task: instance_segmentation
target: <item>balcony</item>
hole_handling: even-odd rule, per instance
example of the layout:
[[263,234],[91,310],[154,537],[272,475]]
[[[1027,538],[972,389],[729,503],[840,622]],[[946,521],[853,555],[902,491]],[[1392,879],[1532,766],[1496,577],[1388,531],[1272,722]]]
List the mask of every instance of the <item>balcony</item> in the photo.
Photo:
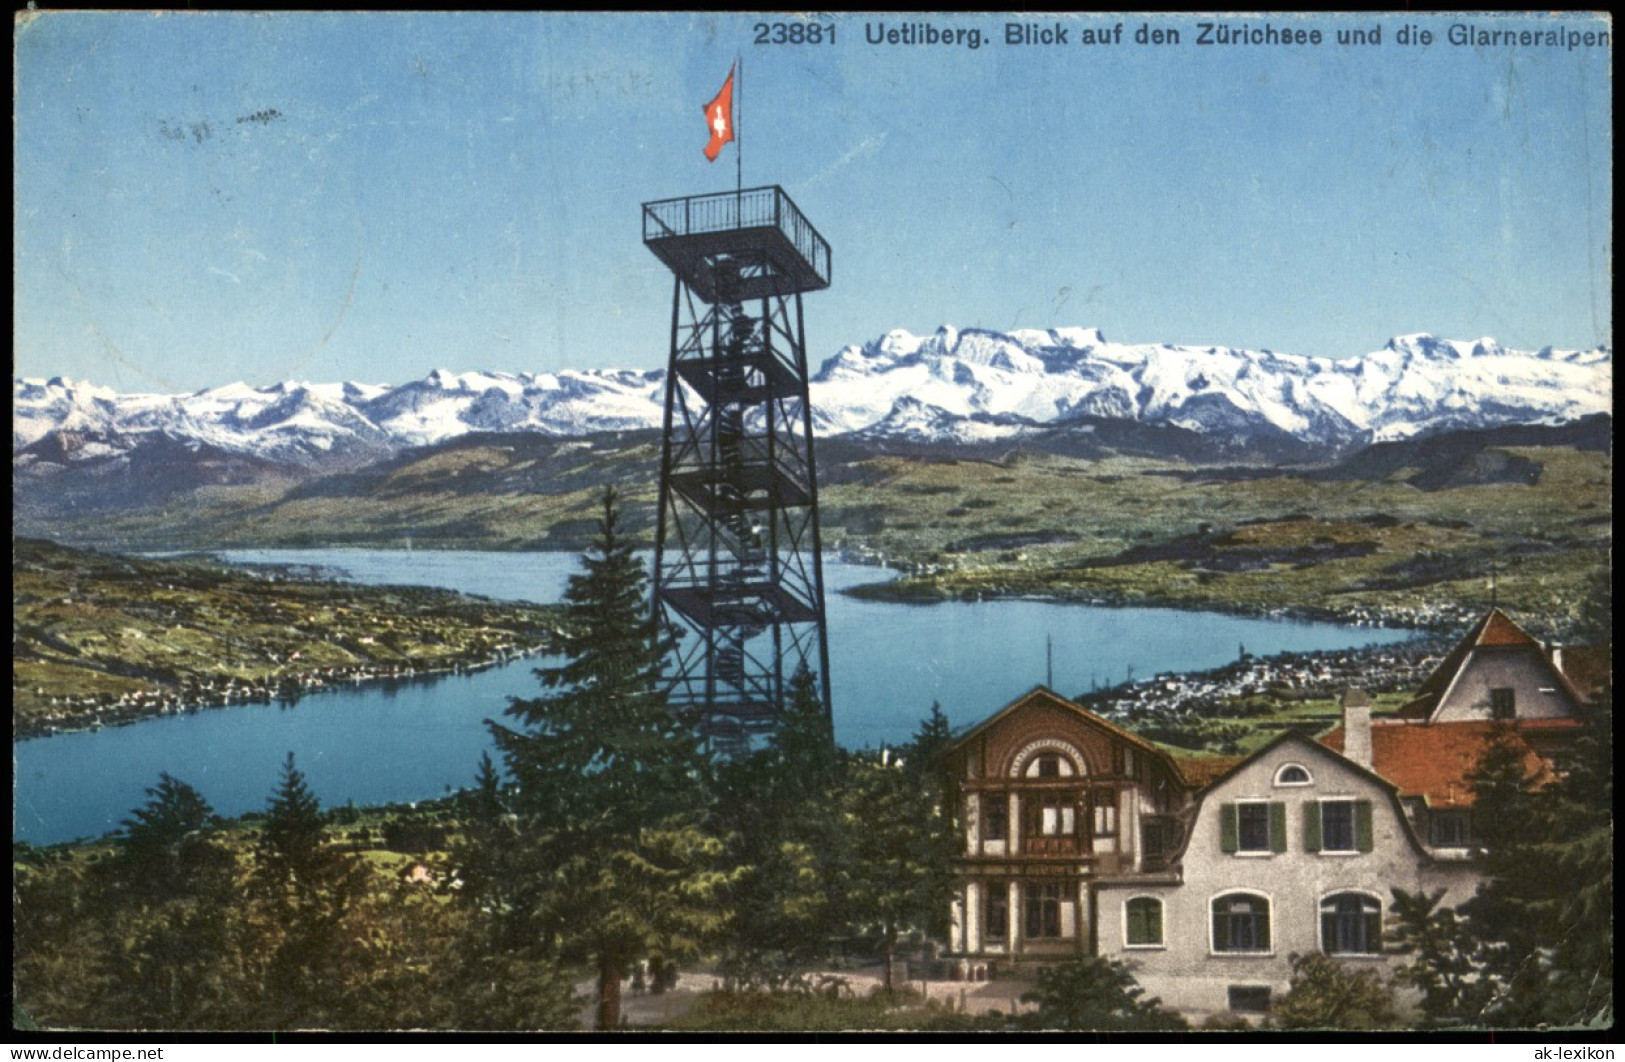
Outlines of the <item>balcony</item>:
[[1021,838],[1021,853],[1026,856],[1061,857],[1091,854],[1092,849],[1086,841],[1074,836],[1029,836]]
[[[729,293],[739,301],[820,290],[831,285],[830,246],[778,185],[745,190],[656,201],[642,204],[644,243],[700,298],[713,303]],[[738,258],[746,267],[736,292],[718,293],[715,260],[721,257]]]

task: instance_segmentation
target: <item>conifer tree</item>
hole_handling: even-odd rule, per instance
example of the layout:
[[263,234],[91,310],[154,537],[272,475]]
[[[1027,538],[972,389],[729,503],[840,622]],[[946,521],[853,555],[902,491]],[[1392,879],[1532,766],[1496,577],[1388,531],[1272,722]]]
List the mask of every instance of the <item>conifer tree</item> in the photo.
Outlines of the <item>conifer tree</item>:
[[110,866],[116,888],[140,900],[165,900],[199,895],[230,887],[235,860],[211,835],[218,820],[211,807],[196,789],[164,772],[157,785],[146,790],[149,800],[122,823],[119,855]]
[[880,936],[885,955],[887,988],[898,988],[896,951],[905,933],[939,936],[946,925],[952,894],[952,859],[957,849],[953,812],[946,805],[941,756],[952,738],[939,706],[935,705],[911,742],[900,750],[855,759],[843,795],[843,814],[852,842],[853,858],[848,890],[842,901],[853,919],[870,925]]
[[782,987],[803,968],[820,958],[845,921],[840,898],[849,858],[849,843],[837,808],[844,763],[836,746],[815,675],[803,664],[791,678],[787,708],[764,748],[721,768],[715,810],[718,832],[728,838],[731,865],[742,868],[731,895],[734,918],[722,964],[726,978],[743,986]]
[[342,1019],[344,991],[354,972],[354,937],[346,932],[345,919],[364,897],[368,887],[368,873],[358,857],[330,846],[321,807],[290,752],[283,766],[282,777],[268,805],[253,855],[252,881],[257,895],[267,907],[272,935],[264,983],[268,1022],[274,1025],[330,1026]]
[[1526,767],[1527,750],[1509,725],[1494,729],[1471,776],[1474,792],[1474,829],[1484,881],[1458,911],[1436,907],[1442,893],[1429,897],[1395,892],[1396,942],[1414,957],[1403,973],[1424,991],[1424,1009],[1433,1024],[1471,1024],[1509,1027],[1603,1025],[1613,1020],[1612,754],[1611,691],[1605,690],[1595,703],[1580,708],[1587,726],[1570,748],[1557,757],[1556,779],[1535,777]]
[[721,843],[700,829],[708,765],[693,730],[667,707],[659,666],[669,642],[650,616],[644,567],[621,532],[618,502],[612,488],[604,493],[597,545],[582,558],[583,572],[571,577],[565,595],[566,614],[556,648],[565,662],[537,670],[546,693],[539,698],[513,701],[506,713],[518,726],[488,723],[516,790],[515,803],[524,840],[540,873],[524,903],[535,934],[561,958],[588,959],[598,970],[597,1026],[610,1029],[619,1023],[621,980],[633,963],[652,953],[671,958],[696,949],[702,937],[719,929],[724,917],[715,900],[726,877],[713,867]]
[[1036,988],[1022,995],[1022,1001],[1036,1005],[1036,1011],[1021,1016],[1020,1023],[1028,1028],[1102,1031],[1173,1031],[1188,1027],[1178,1014],[1163,1008],[1159,998],[1143,999],[1144,991],[1121,962],[1092,957],[1039,969]]
[[124,821],[117,855],[100,866],[107,946],[102,955],[106,989],[99,1009],[102,1021],[167,1028],[196,1027],[229,1005],[229,971],[223,959],[232,947],[231,932],[237,864],[232,851],[212,836],[218,819],[205,799],[192,787],[164,772],[156,786],[147,789],[148,801]]

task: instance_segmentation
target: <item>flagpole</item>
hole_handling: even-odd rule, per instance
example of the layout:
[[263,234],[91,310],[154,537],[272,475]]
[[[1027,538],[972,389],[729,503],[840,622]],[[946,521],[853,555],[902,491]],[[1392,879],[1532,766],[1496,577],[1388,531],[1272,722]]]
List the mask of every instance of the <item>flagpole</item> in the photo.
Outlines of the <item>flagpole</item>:
[[[738,98],[735,106],[734,123],[734,134],[736,146],[736,209],[742,213],[742,136],[740,130],[740,118],[742,114],[743,94],[742,90],[743,80],[742,55],[736,52],[736,94]],[[742,215],[738,221],[743,224]]]

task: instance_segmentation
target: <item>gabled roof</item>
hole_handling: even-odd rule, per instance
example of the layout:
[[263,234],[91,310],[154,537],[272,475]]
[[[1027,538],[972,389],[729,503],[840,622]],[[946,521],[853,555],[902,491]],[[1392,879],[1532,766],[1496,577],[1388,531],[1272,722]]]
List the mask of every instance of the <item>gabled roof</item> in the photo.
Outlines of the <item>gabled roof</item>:
[[[1212,780],[1196,794],[1197,814],[1215,789],[1222,783],[1255,761],[1271,753],[1279,746],[1290,742],[1322,755],[1335,757],[1341,766],[1379,786],[1388,798],[1407,838],[1417,852],[1427,855],[1428,851],[1415,834],[1413,825],[1399,803],[1400,789],[1391,781],[1343,756],[1340,745],[1333,749],[1324,738],[1318,741],[1294,730],[1286,730],[1251,754],[1238,760],[1231,768]],[[1179,852],[1174,857],[1175,862],[1183,858],[1184,846],[1189,844],[1191,834],[1188,830]]]
[[958,736],[954,741],[951,750],[959,749],[1009,715],[1025,707],[1035,704],[1044,704],[1076,714],[1084,721],[1153,756],[1178,774],[1178,768],[1169,754],[1151,742],[1062,697],[1040,684]]
[[1550,661],[1541,643],[1498,608],[1493,608],[1469,630],[1418,688],[1418,696],[1400,709],[1397,714],[1404,719],[1432,719],[1474,652],[1481,649],[1504,650],[1525,650],[1533,655],[1575,701],[1585,700],[1571,681]]
[[1235,759],[1231,767],[1215,777],[1204,787],[1200,796],[1204,796],[1218,785],[1256,760],[1261,759],[1281,745],[1289,742],[1299,744],[1322,754],[1333,753],[1343,762],[1343,766],[1391,791],[1397,791],[1395,785],[1375,772],[1343,757],[1340,748],[1333,748],[1298,731],[1289,729],[1284,731],[1249,755]]
[[[1422,799],[1431,808],[1468,808],[1474,803],[1469,776],[1477,764],[1491,731],[1506,724],[1487,721],[1466,721],[1420,725],[1376,722],[1371,727],[1373,772],[1392,783],[1402,797]],[[1524,730],[1552,728],[1520,724],[1512,729],[1512,738],[1524,751],[1525,772],[1539,781],[1550,777],[1550,765],[1524,740]],[[1340,726],[1319,739],[1322,744],[1341,754],[1344,747],[1344,729]],[[1530,723],[1557,724],[1571,729],[1579,724],[1568,720],[1543,720]]]

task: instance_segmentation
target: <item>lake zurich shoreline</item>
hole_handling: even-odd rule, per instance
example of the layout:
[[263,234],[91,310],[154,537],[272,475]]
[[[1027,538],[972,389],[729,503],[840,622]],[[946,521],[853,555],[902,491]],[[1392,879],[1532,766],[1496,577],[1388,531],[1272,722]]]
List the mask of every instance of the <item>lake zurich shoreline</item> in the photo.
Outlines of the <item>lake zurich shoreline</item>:
[[[14,839],[45,843],[112,832],[163,772],[193,784],[220,814],[230,817],[261,807],[281,764],[292,751],[324,804],[366,806],[431,798],[471,783],[481,755],[493,753],[487,721],[501,719],[513,699],[541,693],[528,653],[548,640],[545,623],[528,636],[505,635],[506,655],[488,652],[462,666],[434,667],[400,655],[393,659],[417,673],[411,678],[347,676],[310,693],[225,700],[223,712],[204,706],[146,715],[125,725],[31,739],[14,729],[15,797]],[[1029,599],[938,602],[929,608],[864,600],[847,592],[896,572],[825,557],[835,737],[847,749],[904,742],[937,702],[953,726],[969,725],[1042,683],[1066,695],[1139,686],[1154,675],[1176,680],[1249,660],[1396,645],[1414,640],[1411,632],[1143,607],[1102,608]],[[367,589],[409,601],[416,588],[455,589],[478,609],[512,608],[541,621],[581,567],[575,553],[329,549],[225,551],[219,556],[229,564],[259,566],[253,593],[270,586],[270,573],[319,571],[345,581],[322,584],[323,598]],[[117,624],[98,628],[97,652],[154,646],[145,641],[107,641]],[[356,622],[388,624],[383,614],[351,617],[347,645],[388,632],[359,630]],[[334,636],[307,615],[290,634],[317,641]],[[251,633],[236,627],[231,652],[242,653]],[[459,634],[443,615],[436,630],[448,640]],[[311,649],[297,663],[330,666]],[[1381,669],[1380,652],[1354,668]],[[142,607],[168,607],[143,598]]]

